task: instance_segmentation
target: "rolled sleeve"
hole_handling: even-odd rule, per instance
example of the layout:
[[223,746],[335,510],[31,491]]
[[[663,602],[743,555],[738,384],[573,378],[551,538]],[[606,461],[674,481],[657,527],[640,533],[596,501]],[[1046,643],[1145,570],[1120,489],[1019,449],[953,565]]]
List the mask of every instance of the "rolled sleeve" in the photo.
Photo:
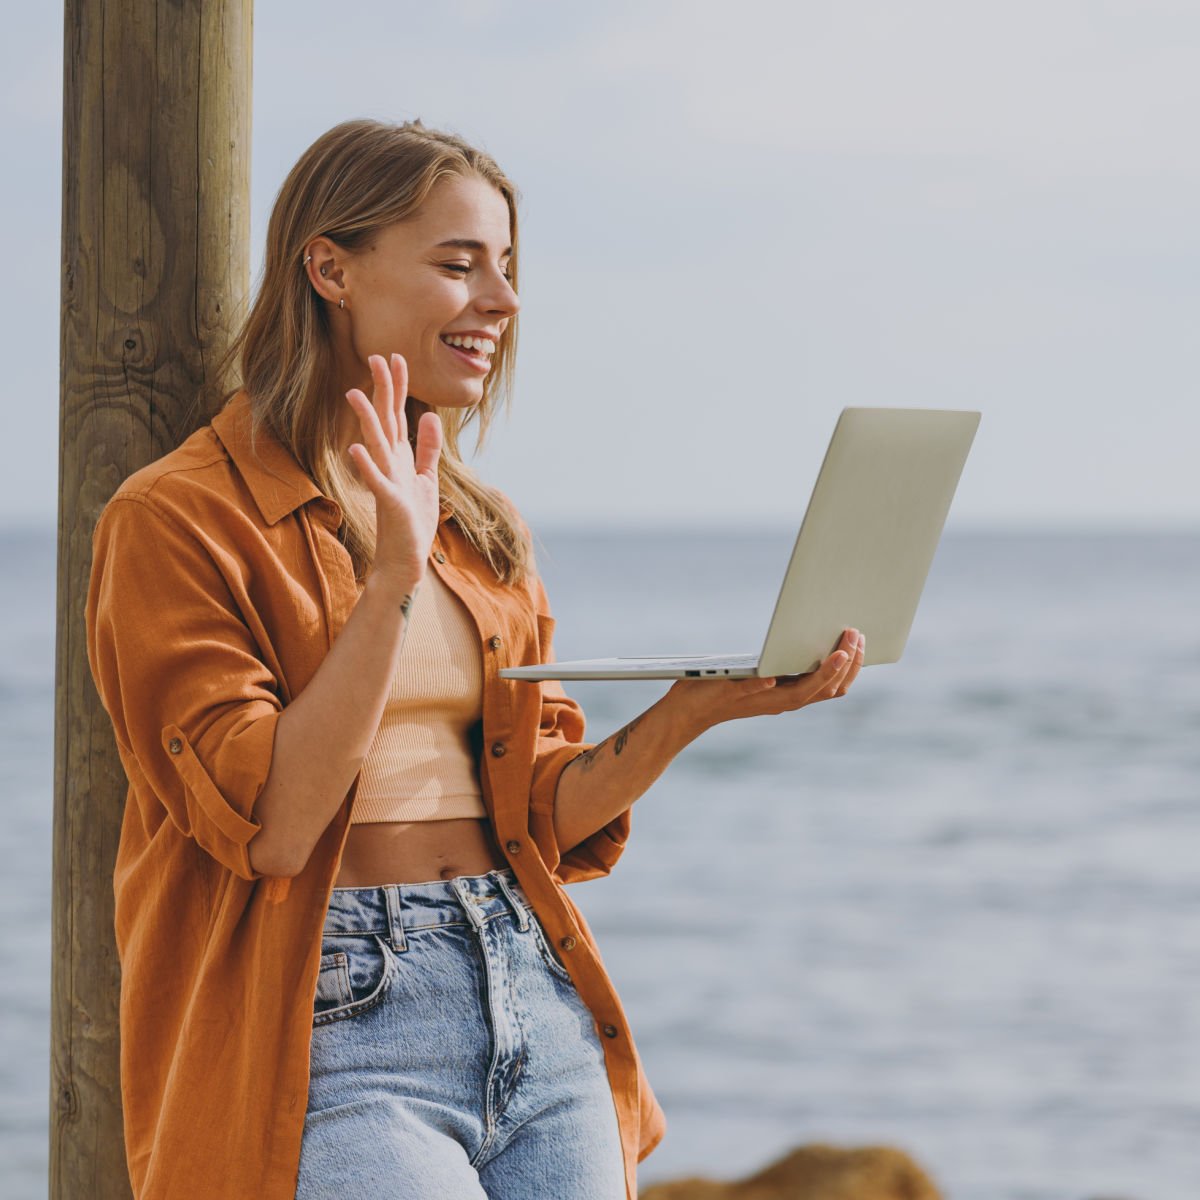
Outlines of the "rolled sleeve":
[[273,712],[247,722],[242,730],[230,732],[220,748],[221,764],[214,773],[224,781],[221,789],[204,766],[183,730],[172,724],[162,730],[162,744],[181,780],[187,820],[181,831],[193,837],[202,848],[241,877],[247,879],[261,878],[250,863],[248,844],[262,826],[251,815],[253,801],[261,791],[270,767],[275,729],[280,712]]
[[265,662],[231,588],[231,561],[219,566],[210,546],[143,494],[117,495],[104,511],[97,526],[87,608],[88,657],[100,696],[111,719],[120,755],[149,827],[160,823],[163,809],[175,827],[229,871],[245,879],[262,878],[250,865],[248,844],[260,828],[252,812],[270,769],[276,724],[282,711],[278,683]]

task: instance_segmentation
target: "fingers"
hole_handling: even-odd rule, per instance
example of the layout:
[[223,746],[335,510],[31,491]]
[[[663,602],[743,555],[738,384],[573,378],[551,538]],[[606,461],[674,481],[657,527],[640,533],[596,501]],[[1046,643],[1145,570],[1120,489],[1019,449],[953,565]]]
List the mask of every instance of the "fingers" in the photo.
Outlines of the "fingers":
[[380,489],[386,485],[387,479],[379,469],[368,450],[360,443],[354,443],[348,449],[348,454],[356,468],[363,483],[377,497],[380,493]]
[[443,430],[440,419],[435,412],[424,412],[419,420],[414,461],[416,473],[429,475],[436,480],[438,463],[443,441]]
[[374,463],[384,474],[388,473],[392,456],[392,446],[388,441],[380,422],[378,412],[361,389],[355,388],[346,393],[346,398],[358,417],[362,436],[362,445]]
[[395,433],[393,443],[406,442],[408,437],[406,408],[408,379],[406,361],[399,353],[393,353],[389,360],[392,388],[392,397],[391,414]]
[[381,355],[370,355],[367,359],[373,382],[372,404],[389,447],[394,447],[396,441],[397,427],[394,408],[394,381],[392,369],[387,361]]
[[812,672],[797,676],[782,677],[777,681],[780,685],[779,695],[782,706],[778,711],[787,711],[812,703],[845,695],[862,665],[866,639],[857,630],[848,629],[843,634],[836,649]]
[[823,664],[822,670],[827,672],[825,688],[821,691],[821,699],[844,696],[849,685],[851,673],[854,669],[858,654],[859,630],[847,629],[840,640],[837,649]]
[[865,636],[860,631],[857,635],[855,647],[853,651],[838,692],[839,696],[845,695],[857,677],[863,665],[865,654]]
[[389,360],[380,355],[369,355],[368,362],[373,384],[371,400],[360,388],[351,389],[346,395],[358,418],[363,440],[362,444],[381,474],[390,478],[395,468],[397,451],[402,445],[407,452],[407,424],[405,410],[407,395],[407,364],[401,355],[393,354]]

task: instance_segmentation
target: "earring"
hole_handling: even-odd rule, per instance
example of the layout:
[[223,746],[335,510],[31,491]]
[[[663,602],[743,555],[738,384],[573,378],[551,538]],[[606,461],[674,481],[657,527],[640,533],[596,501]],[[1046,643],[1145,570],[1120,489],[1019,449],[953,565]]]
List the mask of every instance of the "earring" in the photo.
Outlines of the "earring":
[[326,277],[327,271],[327,267],[323,265],[320,269],[320,273],[323,278]]
[[344,298],[339,299],[339,309],[344,309]]
[[312,261],[312,255],[310,254],[305,257],[303,261],[302,266],[306,266],[310,262]]

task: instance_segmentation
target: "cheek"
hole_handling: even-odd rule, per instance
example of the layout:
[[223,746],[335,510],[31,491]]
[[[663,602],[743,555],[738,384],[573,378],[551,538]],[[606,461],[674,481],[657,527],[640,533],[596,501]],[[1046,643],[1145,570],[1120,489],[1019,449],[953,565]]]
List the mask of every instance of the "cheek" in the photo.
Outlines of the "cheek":
[[369,292],[369,299],[362,303],[356,314],[355,329],[355,340],[370,353],[385,353],[398,352],[407,356],[420,352],[422,335],[419,312],[414,303],[414,298],[399,289],[380,289]]

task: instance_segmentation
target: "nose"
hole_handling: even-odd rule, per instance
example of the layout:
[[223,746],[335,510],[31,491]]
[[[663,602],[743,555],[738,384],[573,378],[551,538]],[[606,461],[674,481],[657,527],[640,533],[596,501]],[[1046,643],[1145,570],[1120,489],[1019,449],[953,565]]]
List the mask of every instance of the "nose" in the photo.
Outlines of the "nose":
[[487,313],[500,316],[505,319],[515,316],[520,308],[520,300],[511,283],[501,272],[495,271],[492,284],[478,296],[477,302],[480,308]]

